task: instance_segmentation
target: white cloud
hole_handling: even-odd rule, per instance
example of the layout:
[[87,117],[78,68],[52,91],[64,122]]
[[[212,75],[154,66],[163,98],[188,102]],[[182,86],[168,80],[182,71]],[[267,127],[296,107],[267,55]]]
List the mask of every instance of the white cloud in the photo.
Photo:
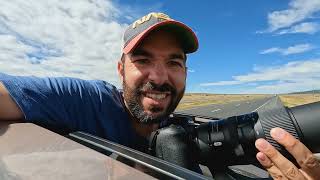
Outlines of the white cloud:
[[187,71],[190,73],[192,73],[197,72],[195,70],[187,68],[189,69]]
[[285,28],[287,28],[308,18],[312,18],[313,15],[319,11],[320,11],[320,1],[318,0],[292,0],[289,4],[289,9],[279,11],[275,11],[271,13],[268,14],[268,16],[269,32],[273,32],[280,29]]
[[282,50],[283,49],[276,47],[272,47],[274,48],[271,48],[261,51],[260,54],[268,54],[272,53],[281,52]]
[[262,54],[266,54],[275,53],[279,53],[283,55],[288,55],[302,53],[309,51],[315,48],[312,45],[308,44],[299,44],[297,45],[291,46],[287,48],[283,48],[275,47],[264,50],[259,53]]
[[116,72],[116,62],[120,56],[122,33],[127,24],[117,23],[117,17],[122,16],[122,12],[115,7],[111,1],[101,0],[48,0],[44,1],[28,0],[11,0],[9,1],[0,1],[0,72],[18,75],[59,76],[70,76],[87,79],[103,79],[118,85],[118,78]]
[[294,26],[288,29],[285,29],[278,32],[277,34],[281,35],[284,34],[290,34],[299,33],[314,34],[319,31],[320,31],[320,25],[317,23],[309,22],[305,22],[307,23],[302,23]]
[[235,85],[242,84],[242,82],[240,81],[218,81],[220,82],[205,83],[199,84],[202,86],[222,86],[231,85]]
[[274,66],[257,68],[251,73],[244,75],[234,76],[232,80],[228,81],[224,81],[209,83],[205,83],[199,85],[201,86],[214,86],[237,85],[243,85],[253,83],[257,83],[258,85],[250,90],[245,92],[264,93],[280,93],[311,89],[312,88],[320,88],[320,59],[314,59],[312,60],[298,61],[290,62],[284,65],[280,66]]

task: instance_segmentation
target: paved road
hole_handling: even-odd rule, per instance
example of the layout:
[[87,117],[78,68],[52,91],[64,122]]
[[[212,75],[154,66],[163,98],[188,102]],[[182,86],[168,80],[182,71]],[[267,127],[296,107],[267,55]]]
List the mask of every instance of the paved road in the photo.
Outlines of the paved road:
[[176,111],[176,113],[192,115],[194,115],[200,118],[219,119],[233,116],[238,115],[244,114],[255,111],[265,105],[272,100],[276,98],[276,96],[269,96],[271,97],[255,99],[253,100],[239,101],[223,104],[216,104],[200,107],[189,109],[188,110]]

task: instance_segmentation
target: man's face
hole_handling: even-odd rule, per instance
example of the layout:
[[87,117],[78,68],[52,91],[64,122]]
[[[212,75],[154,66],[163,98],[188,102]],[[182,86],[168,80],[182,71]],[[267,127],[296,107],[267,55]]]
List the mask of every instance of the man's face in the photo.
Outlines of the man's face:
[[124,95],[124,99],[127,107],[133,116],[139,121],[145,123],[157,123],[166,118],[176,107],[184,94],[186,78],[186,66],[185,62],[186,58],[178,40],[171,34],[167,32],[159,30],[160,31],[151,32],[139,45],[132,53],[125,55],[123,61],[118,63],[118,70],[122,79]]

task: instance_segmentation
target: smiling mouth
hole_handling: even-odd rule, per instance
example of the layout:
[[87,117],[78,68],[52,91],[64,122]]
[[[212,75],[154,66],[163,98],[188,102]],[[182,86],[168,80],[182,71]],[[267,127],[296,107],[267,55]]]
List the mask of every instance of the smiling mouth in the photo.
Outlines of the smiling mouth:
[[166,98],[167,96],[168,95],[163,93],[161,94],[147,93],[146,96],[147,97],[152,99],[161,100]]
[[146,92],[147,93],[143,93],[144,96],[151,99],[158,100],[162,100],[166,98],[171,94],[167,92],[163,93]]

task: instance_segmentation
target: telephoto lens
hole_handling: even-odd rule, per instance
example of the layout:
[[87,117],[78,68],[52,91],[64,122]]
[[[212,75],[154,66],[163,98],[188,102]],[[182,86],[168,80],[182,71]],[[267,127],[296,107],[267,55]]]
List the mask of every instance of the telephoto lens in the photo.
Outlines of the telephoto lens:
[[309,148],[311,152],[316,153],[320,153],[320,102],[317,102],[298,106],[291,108],[284,107],[279,100],[274,108],[270,109],[263,109],[258,112],[259,116],[259,119],[254,128],[256,133],[257,138],[264,138],[279,150],[286,155],[289,153],[270,136],[270,130],[275,127],[281,127],[287,131],[296,138],[298,139]]

